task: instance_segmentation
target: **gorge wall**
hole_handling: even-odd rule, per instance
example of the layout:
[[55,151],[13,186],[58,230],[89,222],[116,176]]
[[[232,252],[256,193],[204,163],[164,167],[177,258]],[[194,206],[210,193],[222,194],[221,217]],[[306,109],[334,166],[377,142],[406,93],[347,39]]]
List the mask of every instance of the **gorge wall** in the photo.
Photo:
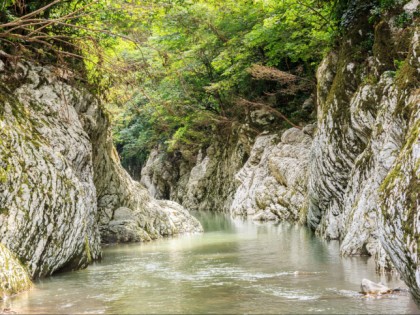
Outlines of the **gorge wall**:
[[113,147],[109,131],[109,121],[98,100],[85,90],[68,81],[68,75],[59,69],[21,62],[13,63],[0,60],[0,267],[0,297],[27,289],[31,285],[30,278],[44,277],[60,271],[79,269],[101,257],[101,242],[117,242],[144,241],[185,232],[201,231],[201,226],[185,209],[173,202],[153,200],[141,185],[133,181],[120,165],[118,157]]
[[[341,240],[341,251],[343,255],[355,255],[368,254],[375,257],[378,268],[385,269],[393,266],[399,271],[418,299],[420,286],[418,252],[419,203],[420,199],[419,156],[418,148],[419,134],[420,85],[419,30],[418,24],[407,28],[397,28],[395,17],[379,22],[374,30],[374,42],[371,57],[358,56],[369,34],[368,13],[362,13],[352,23],[353,27],[346,40],[337,51],[330,54],[318,68],[318,128],[312,147],[308,186],[309,205],[307,218],[308,224],[323,238]],[[401,62],[397,68],[397,61]]]
[[[321,238],[341,240],[341,254],[346,255],[370,255],[374,257],[379,270],[397,269],[416,297],[420,300],[420,263],[418,255],[420,219],[420,127],[419,123],[420,101],[420,31],[417,21],[406,27],[398,25],[397,16],[392,14],[376,24],[375,29],[369,20],[371,15],[371,4],[356,1],[345,16],[346,30],[341,44],[326,56],[317,71],[317,125],[307,125],[303,130],[293,129],[257,134],[246,131],[248,124],[238,125],[234,132],[238,135],[229,142],[219,143],[216,139],[207,150],[199,153],[196,164],[187,163],[181,156],[168,158],[167,152],[154,151],[142,173],[142,183],[158,198],[169,198],[179,202],[189,209],[229,212],[233,215],[250,216],[255,220],[282,220],[306,222]],[[409,15],[418,10],[418,1],[411,1],[405,6],[403,14]]]

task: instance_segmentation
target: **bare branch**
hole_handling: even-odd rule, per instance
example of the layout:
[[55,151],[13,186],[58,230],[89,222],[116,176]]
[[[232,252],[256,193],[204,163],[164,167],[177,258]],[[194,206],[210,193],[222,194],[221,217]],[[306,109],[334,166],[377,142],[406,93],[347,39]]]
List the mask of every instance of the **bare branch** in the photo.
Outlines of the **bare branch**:
[[270,106],[266,104],[257,102],[253,102],[242,98],[238,98],[236,102],[237,105],[250,107],[253,108],[263,108],[269,112],[281,118],[294,127],[301,130],[303,128],[294,123],[278,110],[273,108]]

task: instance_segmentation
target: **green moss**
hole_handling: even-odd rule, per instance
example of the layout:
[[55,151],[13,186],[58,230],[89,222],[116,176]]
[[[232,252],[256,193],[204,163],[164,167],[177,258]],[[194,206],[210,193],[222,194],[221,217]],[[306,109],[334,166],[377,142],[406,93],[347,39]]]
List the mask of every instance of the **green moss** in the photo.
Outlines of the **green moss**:
[[0,243],[0,254],[5,263],[0,267],[0,271],[3,275],[3,280],[0,284],[0,301],[4,295],[12,295],[29,289],[32,285],[31,281],[28,274],[26,267],[5,247]]
[[8,178],[6,170],[1,167],[0,168],[0,184],[4,184],[6,183]]
[[[401,196],[395,196],[394,189],[398,188],[396,191],[403,190],[405,197],[402,202],[405,210],[404,215],[406,218],[402,226],[404,233],[404,235],[416,238],[418,243],[420,236],[415,234],[415,226],[417,211],[417,207],[420,202],[420,196],[418,192],[420,191],[420,181],[416,173],[420,167],[420,162],[418,162],[412,169],[409,164],[409,160],[415,143],[417,142],[420,135],[420,121],[416,121],[416,123],[411,127],[409,132],[406,137],[405,144],[401,151],[396,163],[383,182],[380,188],[380,196],[383,205],[386,205],[386,201],[391,197],[396,198],[401,198]],[[382,213],[385,220],[389,222],[394,219],[388,212],[388,209],[384,207]],[[406,182],[407,178],[409,181],[408,185]]]
[[414,88],[418,87],[420,83],[416,68],[410,65],[409,61],[408,60],[410,59],[406,59],[406,60],[402,62],[397,71],[395,77],[397,86],[402,90]]
[[387,175],[380,187],[380,190],[382,193],[386,191],[387,190],[391,190],[394,185],[395,181],[400,177],[401,171],[401,164],[397,163]]
[[[368,16],[360,16],[355,24],[344,38],[338,56],[337,71],[330,90],[328,94],[322,114],[324,118],[330,113],[335,126],[334,128],[340,129],[337,135],[344,135],[350,124],[351,115],[350,110],[350,102],[351,98],[357,90],[360,85],[366,67],[365,62],[366,58],[369,54],[370,47],[366,47],[365,42],[370,38],[369,36],[372,32],[372,27],[368,22]],[[347,149],[346,141],[337,141],[337,145],[343,145],[343,149]],[[376,81],[377,79],[372,76],[366,76],[369,80]],[[348,69],[348,64],[353,64],[352,69]],[[358,151],[363,150],[363,148],[357,148]]]
[[374,74],[370,73],[364,77],[362,83],[365,85],[376,85],[378,83],[378,79]]
[[380,21],[375,28],[375,42],[373,48],[373,53],[375,58],[379,61],[378,68],[379,72],[382,73],[389,70],[394,70],[394,61],[397,57],[395,52],[394,43],[392,39],[391,32],[389,25],[384,21]]
[[402,30],[395,39],[395,49],[397,56],[398,54],[398,59],[404,59],[407,57],[410,47],[412,38],[413,38],[414,29],[411,27],[409,27]]
[[85,251],[87,259],[87,262],[90,264],[93,260],[91,254],[90,245],[89,240],[87,235],[85,235]]

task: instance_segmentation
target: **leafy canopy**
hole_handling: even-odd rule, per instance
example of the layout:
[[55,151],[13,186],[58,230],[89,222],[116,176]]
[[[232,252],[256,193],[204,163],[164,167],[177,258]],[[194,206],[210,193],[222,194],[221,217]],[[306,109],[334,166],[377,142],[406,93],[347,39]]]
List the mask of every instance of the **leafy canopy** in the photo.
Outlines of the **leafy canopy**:
[[[245,115],[247,111],[236,102],[240,98],[255,100],[260,98],[266,93],[278,92],[280,83],[253,79],[249,69],[255,64],[271,67],[296,74],[304,78],[312,78],[316,66],[327,50],[335,34],[335,19],[331,16],[335,4],[330,1],[304,0],[227,0],[223,1],[209,0],[169,0],[165,1],[151,1],[147,7],[147,25],[140,23],[137,27],[142,41],[138,49],[119,48],[119,54],[129,64],[142,66],[135,69],[131,87],[113,91],[122,100],[130,99],[123,108],[114,105],[116,140],[124,161],[139,157],[138,163],[142,163],[149,149],[159,144],[165,146],[170,150],[188,149],[195,150],[209,141],[209,137]],[[288,115],[295,124],[303,118],[296,112],[309,92],[280,98],[272,105]]]

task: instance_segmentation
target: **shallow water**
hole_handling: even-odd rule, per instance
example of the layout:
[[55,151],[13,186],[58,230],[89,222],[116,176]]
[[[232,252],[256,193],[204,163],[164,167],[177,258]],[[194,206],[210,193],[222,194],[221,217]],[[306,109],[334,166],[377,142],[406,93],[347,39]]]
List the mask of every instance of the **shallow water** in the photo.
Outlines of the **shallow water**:
[[258,225],[249,221],[233,220],[221,214],[196,213],[206,230],[203,235],[191,235],[141,244],[108,247],[104,249],[104,259],[85,270],[62,274],[37,282],[33,290],[10,299],[3,303],[3,307],[24,313],[115,313],[122,314],[145,313],[356,313],[416,313],[420,312],[408,293],[401,293],[380,298],[366,298],[358,293],[363,278],[385,283],[392,287],[406,287],[396,276],[378,276],[375,272],[373,260],[365,258],[340,258],[338,242],[325,242],[315,238],[307,228],[286,223]]

